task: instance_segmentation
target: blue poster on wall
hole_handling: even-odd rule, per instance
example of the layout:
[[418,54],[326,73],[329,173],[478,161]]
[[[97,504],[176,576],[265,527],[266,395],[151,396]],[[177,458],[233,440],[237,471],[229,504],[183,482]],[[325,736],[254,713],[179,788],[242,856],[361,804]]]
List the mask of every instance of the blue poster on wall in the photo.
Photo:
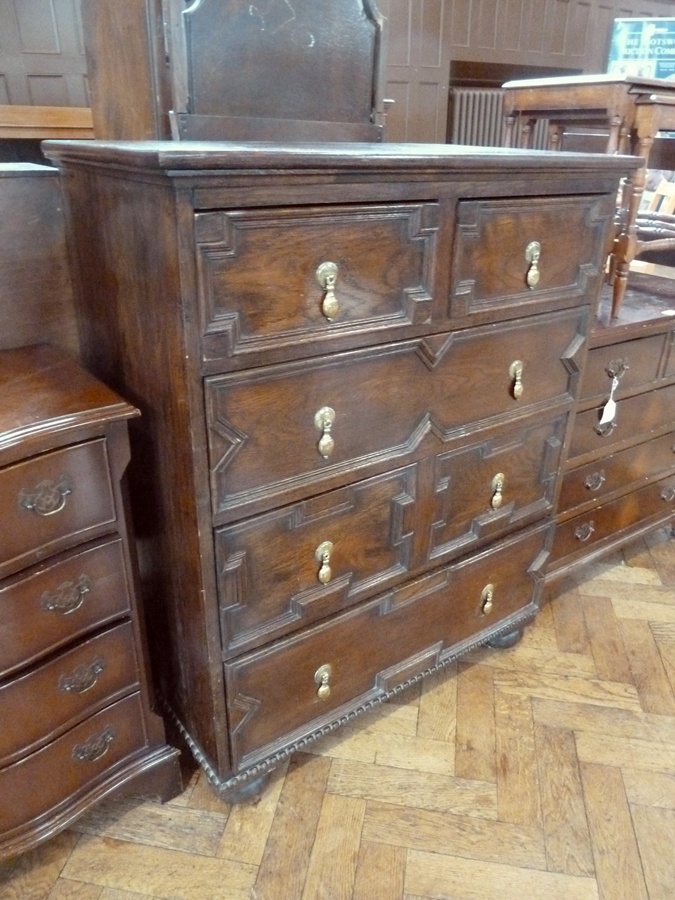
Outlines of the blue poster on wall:
[[614,20],[607,73],[611,75],[675,80],[675,18],[655,18],[623,18]]

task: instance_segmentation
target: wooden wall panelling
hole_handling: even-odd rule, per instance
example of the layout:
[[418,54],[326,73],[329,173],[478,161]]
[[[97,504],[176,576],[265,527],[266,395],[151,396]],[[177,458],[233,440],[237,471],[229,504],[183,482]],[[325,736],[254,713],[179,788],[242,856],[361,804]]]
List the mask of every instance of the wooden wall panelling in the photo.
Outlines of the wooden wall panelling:
[[70,275],[67,260],[61,186],[57,171],[52,167],[18,163],[0,164],[0,320],[0,350],[40,342],[51,343],[75,355],[79,351]]
[[0,0],[0,103],[7,104],[50,106],[89,106],[87,75],[80,17],[81,0]]

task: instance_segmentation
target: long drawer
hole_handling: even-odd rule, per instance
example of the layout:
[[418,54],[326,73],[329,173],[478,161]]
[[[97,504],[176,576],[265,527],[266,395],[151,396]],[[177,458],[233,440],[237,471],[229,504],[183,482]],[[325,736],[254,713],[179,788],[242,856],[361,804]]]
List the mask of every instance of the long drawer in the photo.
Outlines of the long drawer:
[[132,694],[84,721],[41,749],[0,770],[0,831],[9,841],[13,828],[24,830],[69,804],[74,803],[84,791],[91,788],[125,760],[147,747],[143,712],[138,694]]
[[452,442],[500,422],[504,423],[572,401],[578,371],[576,357],[582,347],[586,310],[573,309],[516,322],[437,335],[426,339],[208,378],[205,383],[214,524],[224,523],[242,515],[260,511],[451,449]]
[[0,470],[0,500],[3,510],[3,529],[0,537],[0,577],[6,576],[51,554],[58,552],[112,528],[117,521],[105,438],[89,442],[43,454]]
[[670,475],[665,478],[597,507],[557,525],[549,565],[551,571],[579,558],[589,555],[596,549],[600,550],[606,544],[624,542],[629,538],[632,531],[641,527],[655,526],[675,516],[675,475]]
[[576,413],[568,459],[572,465],[586,457],[596,459],[613,452],[623,446],[639,443],[649,437],[671,429],[675,423],[675,384],[642,394],[622,399],[617,402],[613,421],[603,426],[601,420],[603,406]]
[[479,554],[415,580],[357,608],[269,647],[225,664],[232,758],[236,767],[245,768],[306,733],[321,728],[348,712],[385,696],[393,688],[441,664],[500,622],[535,614],[549,525],[520,533]]
[[0,678],[82,636],[87,632],[130,612],[130,598],[121,538],[115,537],[103,543],[91,544],[49,560],[0,585]]
[[599,460],[596,460],[567,472],[563,477],[559,500],[559,513],[563,515],[589,504],[596,505],[605,497],[618,492],[624,492],[675,468],[675,431],[617,452]]
[[[132,624],[125,622],[78,645],[69,651],[52,658],[44,664],[0,685],[0,705],[3,715],[3,727],[0,731],[0,766],[48,741],[100,707],[137,688],[139,679],[139,664],[136,656]],[[40,707],[36,705],[35,698],[40,698]]]
[[542,421],[492,429],[483,440],[466,442],[439,456],[255,517],[216,529],[215,536],[222,641],[226,657],[262,644],[367,599],[434,564],[443,563],[551,510],[567,414]]

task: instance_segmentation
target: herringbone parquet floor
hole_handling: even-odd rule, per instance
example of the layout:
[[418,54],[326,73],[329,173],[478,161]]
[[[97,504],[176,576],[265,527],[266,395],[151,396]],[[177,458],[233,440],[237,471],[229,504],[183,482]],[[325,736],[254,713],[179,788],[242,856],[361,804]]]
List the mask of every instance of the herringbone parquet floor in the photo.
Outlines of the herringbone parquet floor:
[[184,793],[167,805],[130,800],[109,802],[42,847],[0,868],[0,896],[5,900],[170,900],[472,900],[673,900],[675,896],[675,541],[663,529],[562,585],[518,646],[510,651],[480,650],[445,673],[291,760],[256,805],[230,808],[215,799],[201,778],[195,776]]

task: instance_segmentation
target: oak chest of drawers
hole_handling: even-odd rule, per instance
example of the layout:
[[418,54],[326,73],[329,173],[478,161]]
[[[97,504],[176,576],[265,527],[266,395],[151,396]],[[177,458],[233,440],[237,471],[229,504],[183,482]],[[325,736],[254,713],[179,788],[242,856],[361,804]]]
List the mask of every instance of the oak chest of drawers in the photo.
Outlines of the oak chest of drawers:
[[147,669],[120,484],[129,459],[127,420],[138,412],[57,350],[45,345],[0,352],[0,710],[0,858],[24,851],[52,835],[112,791],[133,790],[167,798],[182,789],[176,749],[166,746],[163,724],[151,707]]
[[142,574],[150,610],[155,665],[166,709],[218,791],[231,798],[253,788],[279,760],[479,643],[515,641],[537,610],[550,541],[561,457],[565,450],[619,179],[631,162],[600,157],[406,145],[122,144],[49,142],[46,150],[63,172],[84,348],[89,367],[139,405],[143,415],[131,425],[133,490]]
[[[675,519],[675,283],[664,279],[640,280],[639,273],[630,273],[636,288],[630,287],[620,316],[611,320],[604,306],[589,337],[588,353],[559,500],[558,522],[546,581],[550,582],[654,529]],[[648,294],[648,284],[662,284],[659,295]]]

